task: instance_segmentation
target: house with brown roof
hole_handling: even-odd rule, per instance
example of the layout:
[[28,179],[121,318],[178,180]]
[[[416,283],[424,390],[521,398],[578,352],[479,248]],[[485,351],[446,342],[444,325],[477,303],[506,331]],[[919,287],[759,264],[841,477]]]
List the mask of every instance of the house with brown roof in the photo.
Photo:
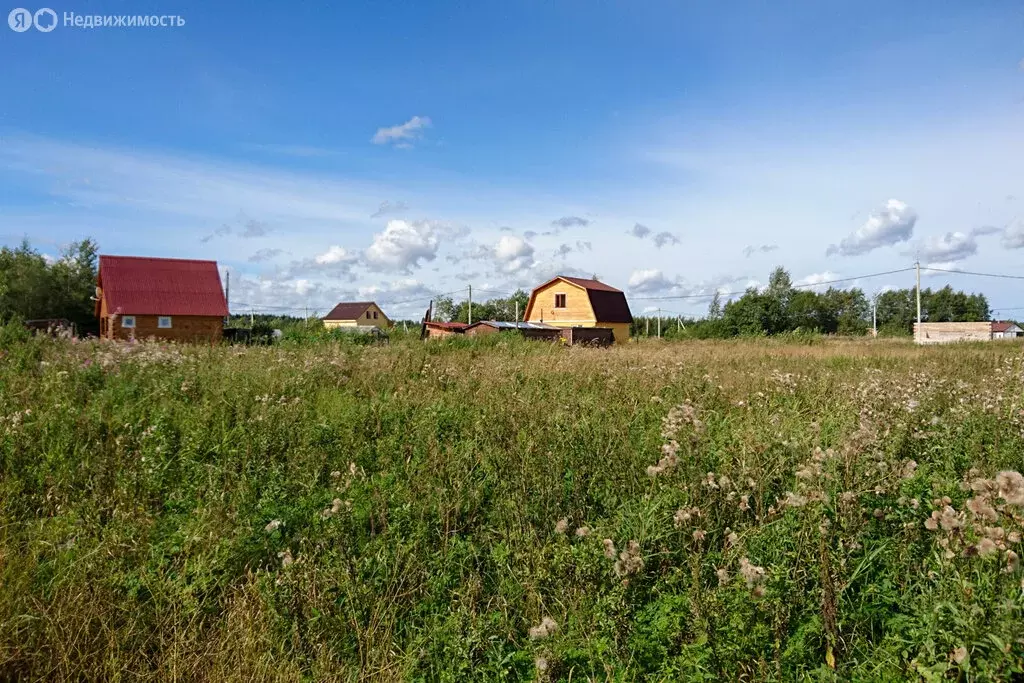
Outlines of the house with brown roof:
[[100,337],[110,339],[139,339],[154,338],[178,341],[220,340],[223,334],[224,321],[229,312],[216,261],[100,255],[95,302],[95,312],[100,321]]
[[597,280],[563,276],[558,276],[533,289],[525,311],[524,320],[562,328],[610,328],[615,343],[628,341],[633,318],[623,292]]
[[322,319],[325,328],[364,327],[389,328],[393,323],[374,302],[343,302],[338,304]]
[[1024,336],[1024,330],[1014,322],[1008,321],[993,321],[991,325],[992,339],[1016,338]]

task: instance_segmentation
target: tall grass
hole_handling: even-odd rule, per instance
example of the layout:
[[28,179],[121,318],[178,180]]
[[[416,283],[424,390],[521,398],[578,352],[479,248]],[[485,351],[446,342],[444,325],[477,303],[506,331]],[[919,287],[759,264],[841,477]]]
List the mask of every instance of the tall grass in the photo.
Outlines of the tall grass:
[[0,337],[0,678],[34,680],[969,680],[1006,680],[1024,670],[1022,575],[1018,565],[1024,496],[1011,472],[1022,470],[1024,359],[1012,343],[924,349],[888,341],[794,344],[776,340],[634,344],[609,350],[560,347],[502,337],[479,342],[202,347],[68,342]]

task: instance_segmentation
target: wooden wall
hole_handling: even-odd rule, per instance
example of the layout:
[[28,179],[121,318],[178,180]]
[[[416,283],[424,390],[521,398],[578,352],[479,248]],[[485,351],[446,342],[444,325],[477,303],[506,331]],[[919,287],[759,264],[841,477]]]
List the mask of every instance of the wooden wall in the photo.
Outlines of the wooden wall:
[[136,315],[136,328],[125,328],[121,325],[123,316],[101,318],[101,330],[105,338],[127,340],[133,337],[139,341],[151,338],[183,342],[206,341],[219,341],[223,335],[223,319],[219,317],[201,316],[172,316],[172,328],[164,329],[158,327],[158,315]]
[[942,323],[922,323],[919,331],[917,322],[914,324],[915,332],[915,339],[922,344],[947,343],[962,341],[988,341],[992,339],[991,322],[982,322],[960,323],[944,322]]
[[[592,325],[596,322],[587,291],[581,287],[557,280],[544,287],[535,291],[528,307],[526,322],[542,322],[559,327]],[[554,308],[556,294],[566,294],[566,308]]]

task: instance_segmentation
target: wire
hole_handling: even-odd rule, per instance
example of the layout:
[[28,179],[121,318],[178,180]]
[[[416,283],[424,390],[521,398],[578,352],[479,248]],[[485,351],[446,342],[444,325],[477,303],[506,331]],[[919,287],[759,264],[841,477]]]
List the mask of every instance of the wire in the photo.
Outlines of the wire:
[[920,270],[924,270],[947,273],[979,276],[1020,280],[1024,280],[1024,276],[1003,274],[987,273],[969,271],[945,269],[932,267],[926,267],[922,266]]

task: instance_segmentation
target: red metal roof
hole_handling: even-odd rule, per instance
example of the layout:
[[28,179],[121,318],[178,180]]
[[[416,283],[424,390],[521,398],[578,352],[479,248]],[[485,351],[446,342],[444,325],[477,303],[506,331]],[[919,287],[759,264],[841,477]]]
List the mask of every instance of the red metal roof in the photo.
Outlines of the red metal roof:
[[991,324],[991,328],[992,332],[996,332],[1000,333],[1008,331],[1010,328],[1015,327],[1014,323],[1006,321],[993,321]]
[[469,326],[467,323],[455,322],[428,321],[424,323],[426,326],[435,327],[443,329],[456,330],[463,330]]
[[326,320],[353,320],[361,318],[364,313],[374,302],[343,302],[336,305],[323,319]]
[[223,317],[228,315],[228,308],[215,261],[101,255],[99,261],[99,286],[106,301],[108,313],[124,315],[185,315]]

